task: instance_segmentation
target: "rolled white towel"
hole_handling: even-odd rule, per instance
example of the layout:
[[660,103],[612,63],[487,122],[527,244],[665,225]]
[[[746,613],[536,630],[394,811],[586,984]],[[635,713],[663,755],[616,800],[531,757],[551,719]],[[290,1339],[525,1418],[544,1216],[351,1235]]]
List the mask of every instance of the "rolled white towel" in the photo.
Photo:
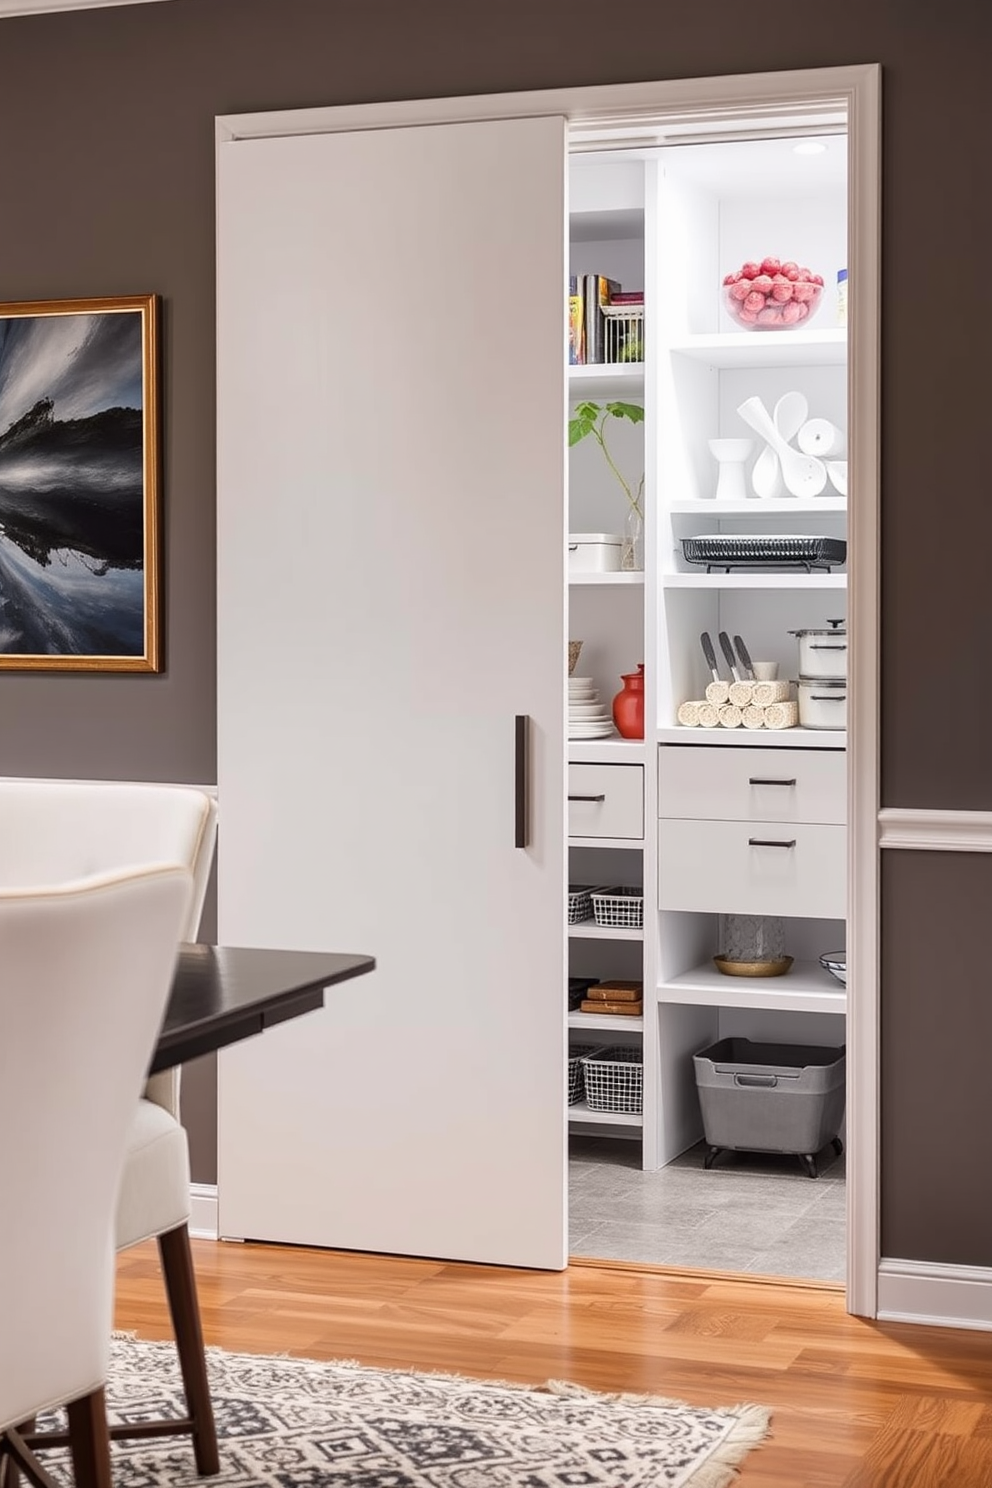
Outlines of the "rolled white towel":
[[678,724],[687,727],[699,727],[699,710],[702,705],[699,701],[686,701],[680,705],[677,714]]
[[790,693],[790,684],[787,680],[777,681],[757,682],[754,686],[753,702],[760,707],[766,707],[773,703],[788,701]]
[[766,728],[779,730],[794,727],[798,724],[798,704],[794,701],[774,703],[764,709]]
[[729,703],[721,706],[719,710],[719,722],[722,727],[731,728],[739,728],[742,723],[742,711],[740,707]]
[[720,721],[718,708],[714,705],[708,702],[704,702],[699,705],[699,726],[706,728],[715,728],[719,726]]
[[843,431],[826,418],[815,418],[807,421],[800,428],[797,437],[798,447],[804,454],[821,458],[841,459],[846,455],[846,437]]
[[718,707],[729,700],[730,690],[730,684],[724,681],[712,681],[706,686],[705,693],[706,702]]
[[743,726],[747,729],[760,729],[765,727],[765,709],[751,702],[743,710]]
[[729,688],[729,702],[737,707],[742,708],[753,701],[753,697],[756,684],[752,681],[741,681],[732,683]]

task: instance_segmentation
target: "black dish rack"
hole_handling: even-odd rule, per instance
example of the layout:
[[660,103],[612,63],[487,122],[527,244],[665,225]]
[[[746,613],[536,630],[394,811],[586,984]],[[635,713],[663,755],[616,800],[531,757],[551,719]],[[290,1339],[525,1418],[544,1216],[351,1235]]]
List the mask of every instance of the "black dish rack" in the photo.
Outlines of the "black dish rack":
[[808,573],[815,569],[829,571],[847,560],[847,542],[842,539],[818,536],[780,536],[729,534],[711,534],[681,539],[683,557],[687,563],[706,565],[707,572],[743,567],[764,568],[802,568]]

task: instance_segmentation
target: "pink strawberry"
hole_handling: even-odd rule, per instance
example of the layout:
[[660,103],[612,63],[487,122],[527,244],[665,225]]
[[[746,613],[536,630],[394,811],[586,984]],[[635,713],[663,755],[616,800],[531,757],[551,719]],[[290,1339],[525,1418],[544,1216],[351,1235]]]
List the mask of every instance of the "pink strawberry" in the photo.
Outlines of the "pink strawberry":
[[766,295],[771,292],[773,284],[772,278],[767,273],[763,273],[754,279],[752,286],[755,291]]
[[747,261],[742,265],[741,272],[742,276],[752,280],[758,276],[761,271],[761,265],[753,261]]
[[816,286],[806,281],[801,280],[793,285],[793,295],[794,299],[804,304],[812,300],[816,293]]
[[802,303],[798,304],[799,314],[798,319],[801,321],[807,317],[809,313],[809,305]]
[[811,274],[811,282],[821,287],[824,285],[824,279],[822,275],[818,274]]
[[724,276],[723,283],[725,287],[731,285],[735,282],[736,276],[732,272]]
[[780,260],[774,257],[767,257],[763,259],[760,267],[763,274],[772,275],[780,271],[781,266]]
[[799,281],[805,282],[809,282],[811,278],[810,270],[806,267],[800,267],[798,274]]
[[799,266],[793,261],[786,261],[782,266],[781,273],[789,280],[794,282],[799,276]]
[[751,292],[753,282],[743,277],[732,285],[730,292],[732,299],[743,302]]
[[773,283],[772,292],[772,297],[776,302],[781,304],[790,301],[793,297],[793,291],[794,287],[791,282],[784,278],[778,279]]
[[765,307],[765,296],[761,293],[753,290],[747,296],[743,303],[746,310],[756,313]]
[[794,300],[783,306],[781,314],[782,323],[785,325],[791,325],[797,323],[802,317],[802,311],[806,308]]
[[751,311],[743,308],[738,314],[738,318],[741,323],[753,324],[757,322],[758,316],[757,312]]

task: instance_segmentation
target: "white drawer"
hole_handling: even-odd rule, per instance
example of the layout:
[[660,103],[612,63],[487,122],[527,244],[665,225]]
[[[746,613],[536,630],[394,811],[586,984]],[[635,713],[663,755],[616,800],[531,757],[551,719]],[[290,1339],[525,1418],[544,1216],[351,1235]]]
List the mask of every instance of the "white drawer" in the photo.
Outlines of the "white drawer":
[[659,747],[659,816],[668,818],[844,824],[846,820],[846,753],[842,750],[814,750],[781,748],[717,747],[669,745]]
[[659,908],[699,912],[734,913],[839,919],[846,918],[846,830],[843,826],[664,819],[659,822]]
[[643,781],[643,765],[570,764],[568,768],[568,836],[573,837],[594,837],[643,839],[644,828]]

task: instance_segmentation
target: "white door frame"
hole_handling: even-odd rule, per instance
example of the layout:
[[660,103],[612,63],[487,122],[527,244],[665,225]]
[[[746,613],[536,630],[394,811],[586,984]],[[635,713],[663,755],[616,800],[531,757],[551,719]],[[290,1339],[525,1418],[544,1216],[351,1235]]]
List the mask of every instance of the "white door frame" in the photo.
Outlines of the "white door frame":
[[393,128],[556,114],[568,118],[571,138],[579,149],[776,132],[811,115],[827,122],[846,115],[848,137],[849,397],[849,443],[852,489],[848,599],[851,641],[848,716],[848,962],[853,995],[848,1008],[848,1227],[847,1307],[852,1314],[876,1316],[880,1251],[879,1192],[879,727],[878,694],[879,659],[880,373],[880,67],[867,64],[848,67],[241,114],[216,119],[216,143],[286,135]]

